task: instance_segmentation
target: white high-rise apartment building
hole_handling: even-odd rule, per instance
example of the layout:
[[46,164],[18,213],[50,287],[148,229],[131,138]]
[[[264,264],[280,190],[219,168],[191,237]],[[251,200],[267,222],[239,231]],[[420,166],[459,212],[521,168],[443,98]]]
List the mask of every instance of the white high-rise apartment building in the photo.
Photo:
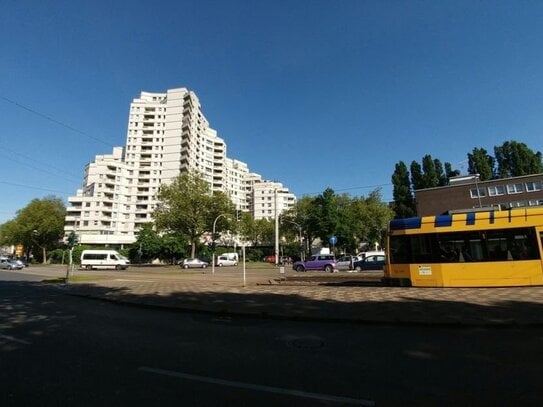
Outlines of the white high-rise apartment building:
[[[165,93],[154,93],[144,92],[131,103],[125,147],[114,147],[112,154],[96,156],[94,161],[86,166],[83,188],[78,190],[76,196],[69,197],[65,227],[66,234],[76,231],[82,244],[119,245],[134,243],[141,225],[152,221],[152,213],[156,204],[156,196],[160,185],[169,183],[182,172],[198,171],[209,184],[212,191],[226,192],[238,210],[253,212],[255,219],[270,217],[269,206],[262,208],[258,206],[265,191],[276,189],[281,197],[277,204],[280,211],[287,209],[294,204],[296,197],[280,184],[262,180],[259,174],[250,173],[247,164],[226,157],[226,144],[209,125],[201,110],[201,106],[195,93],[183,88],[169,90]],[[273,212],[276,206],[273,200]]]

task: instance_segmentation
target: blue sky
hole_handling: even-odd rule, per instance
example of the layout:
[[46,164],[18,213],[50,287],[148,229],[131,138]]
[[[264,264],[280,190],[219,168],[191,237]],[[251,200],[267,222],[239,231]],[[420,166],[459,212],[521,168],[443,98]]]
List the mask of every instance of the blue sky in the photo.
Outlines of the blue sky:
[[535,151],[543,151],[543,3],[509,1],[295,1],[291,0],[221,1],[43,1],[3,0],[0,18],[0,119],[0,147],[3,152],[0,162],[0,223],[10,219],[33,199],[53,194],[65,199],[81,186],[84,166],[98,154],[109,154],[113,146],[125,144],[129,104],[141,91],[160,91],[183,86],[196,92],[210,124],[228,144],[228,156],[248,163],[250,169],[267,179],[278,180],[298,196],[321,193],[327,187],[356,196],[365,195],[381,184],[384,199],[392,199],[390,180],[396,162],[420,161],[426,153],[465,172],[467,153],[477,146],[490,150],[508,140],[522,141]]

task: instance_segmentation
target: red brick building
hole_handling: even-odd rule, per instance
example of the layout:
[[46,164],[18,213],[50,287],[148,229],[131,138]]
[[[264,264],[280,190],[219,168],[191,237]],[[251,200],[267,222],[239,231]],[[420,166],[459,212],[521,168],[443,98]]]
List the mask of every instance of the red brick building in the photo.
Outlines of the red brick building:
[[475,175],[460,176],[451,178],[448,186],[424,189],[415,191],[416,207],[418,216],[438,215],[452,211],[481,208],[487,208],[505,209],[513,207],[535,206],[543,205],[543,174],[535,174],[533,175],[523,176],[485,181],[480,181]]

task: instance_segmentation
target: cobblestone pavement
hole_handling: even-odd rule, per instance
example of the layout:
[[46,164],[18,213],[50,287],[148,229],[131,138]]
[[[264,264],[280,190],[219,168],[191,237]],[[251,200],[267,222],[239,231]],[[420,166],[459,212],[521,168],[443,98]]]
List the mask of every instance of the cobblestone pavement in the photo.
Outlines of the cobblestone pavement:
[[78,282],[58,286],[70,294],[145,306],[272,318],[384,323],[447,325],[543,325],[543,287],[485,288],[428,288],[384,287],[378,284],[379,276],[344,273],[307,273],[302,277],[292,272],[280,275],[276,272],[252,271],[247,274],[246,286],[242,285],[241,270],[221,270],[212,275],[209,271],[168,274],[151,272],[115,272],[95,274],[96,280],[92,282]]

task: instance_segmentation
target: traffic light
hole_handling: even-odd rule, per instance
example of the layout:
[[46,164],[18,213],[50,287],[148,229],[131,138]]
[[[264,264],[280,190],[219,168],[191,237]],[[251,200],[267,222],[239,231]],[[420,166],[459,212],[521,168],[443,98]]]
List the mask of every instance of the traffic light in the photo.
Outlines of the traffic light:
[[68,235],[67,242],[67,243],[69,247],[73,247],[77,245],[78,243],[78,238],[74,231],[73,231]]

